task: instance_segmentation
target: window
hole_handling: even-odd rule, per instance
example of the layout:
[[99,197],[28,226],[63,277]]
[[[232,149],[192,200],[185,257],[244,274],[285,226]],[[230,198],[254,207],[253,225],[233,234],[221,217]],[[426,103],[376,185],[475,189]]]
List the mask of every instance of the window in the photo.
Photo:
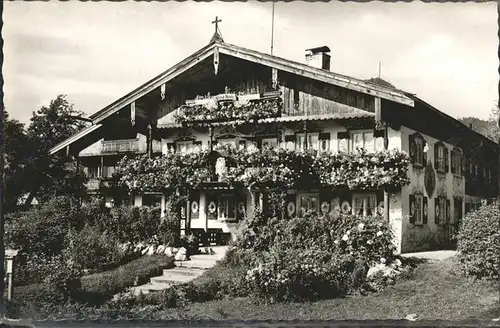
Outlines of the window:
[[371,193],[367,194],[353,194],[353,214],[365,216],[370,216],[376,214],[376,195]]
[[[319,148],[319,134],[317,133],[307,133],[307,149],[313,149],[318,150]],[[296,134],[296,140],[295,149],[298,150],[302,151],[306,149],[306,142],[305,133],[300,133],[302,134]]]
[[207,215],[207,220],[219,220],[238,221],[244,218],[246,211],[246,196],[238,193],[217,194],[212,192],[211,193],[207,193],[205,210]]
[[448,150],[444,144],[440,142],[435,144],[435,149],[434,153],[435,157],[435,169],[439,172],[443,173],[448,171]]
[[101,169],[99,165],[92,165],[94,166],[89,166],[88,169],[87,177],[90,178],[97,178],[101,177]]
[[299,194],[298,199],[298,207],[300,210],[300,214],[304,215],[303,214],[309,211],[312,211],[318,213],[319,211],[319,194],[315,193],[311,193],[307,194],[301,193],[303,194]]
[[116,169],[116,167],[114,166],[104,166],[103,168],[103,172],[102,176],[106,178],[111,178],[113,175]]
[[185,153],[192,151],[194,149],[194,145],[192,141],[180,141],[175,143],[176,147],[176,152]]
[[319,151],[322,152],[326,152],[330,150],[330,133],[320,133],[319,136]]
[[234,195],[220,195],[218,198],[218,219],[225,220],[232,220],[236,219],[236,209]]
[[237,142],[236,138],[227,138],[223,139],[219,139],[218,138],[217,143],[222,146],[228,145],[232,145],[230,146],[235,147],[237,146]]
[[277,138],[263,138],[262,141],[262,148],[277,148],[278,146],[278,142]]
[[417,225],[422,225],[427,223],[428,209],[427,202],[427,197],[424,197],[422,193],[416,193],[410,195],[410,223]]
[[449,201],[446,197],[440,196],[435,199],[435,220],[436,224],[444,224],[448,222],[449,220],[450,211],[449,206]]
[[364,150],[368,152],[373,152],[374,150],[374,140],[373,131],[369,131],[371,132],[352,132],[351,135],[351,151],[353,152],[357,151]]
[[409,147],[410,157],[414,165],[420,166],[424,166],[425,165],[427,160],[426,157],[426,144],[425,140],[419,133],[415,133],[415,134],[409,136]]
[[162,198],[161,195],[149,194],[144,194],[142,197],[142,206],[153,207],[160,207]]
[[456,175],[461,176],[463,175],[463,166],[462,168],[463,158],[464,158],[461,150],[459,149],[454,149],[451,153],[451,169],[452,173]]

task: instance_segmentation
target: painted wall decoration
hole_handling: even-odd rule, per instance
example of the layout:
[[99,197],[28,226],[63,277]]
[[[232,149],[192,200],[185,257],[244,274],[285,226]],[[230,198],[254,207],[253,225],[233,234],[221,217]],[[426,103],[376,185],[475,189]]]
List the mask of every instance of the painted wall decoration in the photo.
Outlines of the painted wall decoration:
[[424,179],[424,184],[427,195],[431,199],[433,195],[436,187],[436,174],[431,162],[432,161],[427,161],[427,164],[425,168]]

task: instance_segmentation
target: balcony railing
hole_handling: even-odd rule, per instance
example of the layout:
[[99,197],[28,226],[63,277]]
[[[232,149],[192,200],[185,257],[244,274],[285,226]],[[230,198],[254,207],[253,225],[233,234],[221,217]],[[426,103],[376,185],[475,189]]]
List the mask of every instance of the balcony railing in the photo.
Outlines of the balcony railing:
[[87,190],[91,191],[98,190],[100,189],[101,183],[101,179],[99,178],[89,178],[85,185]]
[[131,152],[142,152],[146,150],[145,147],[147,145],[142,146],[138,139],[123,139],[121,140],[109,140],[103,141],[102,146],[102,153],[110,153]]

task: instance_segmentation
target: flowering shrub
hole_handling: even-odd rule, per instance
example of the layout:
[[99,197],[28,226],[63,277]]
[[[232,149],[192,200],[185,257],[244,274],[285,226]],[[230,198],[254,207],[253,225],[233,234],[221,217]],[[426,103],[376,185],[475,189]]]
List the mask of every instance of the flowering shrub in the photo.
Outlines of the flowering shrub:
[[227,102],[220,105],[211,107],[203,105],[199,105],[189,106],[185,105],[181,107],[180,111],[174,115],[175,122],[183,124],[197,122],[223,121],[234,120],[242,120],[249,121],[254,119],[263,118],[274,117],[280,114],[282,106],[281,98],[279,98],[264,100],[253,100],[241,105],[231,102]]
[[[235,163],[228,168],[228,183],[241,183],[244,187],[277,188],[291,188],[303,185],[318,185],[338,188],[357,189],[378,189],[384,187],[399,188],[409,183],[407,172],[409,161],[407,154],[396,150],[383,151],[372,154],[362,152],[351,154],[318,153],[314,150],[303,152],[278,148],[259,150],[255,148],[239,149],[226,145],[214,148]],[[208,181],[211,179],[209,157],[209,151],[205,149],[199,149],[188,153],[169,153],[164,156],[150,159],[146,157],[124,158],[119,162],[116,176],[124,186],[132,190],[148,191],[181,188],[198,188],[200,183]]]
[[459,232],[457,249],[459,253],[458,257],[461,265],[461,270],[467,275],[478,278],[499,279],[500,275],[500,231],[499,222],[500,212],[498,202],[493,204],[481,206],[478,210],[471,212],[464,216]]

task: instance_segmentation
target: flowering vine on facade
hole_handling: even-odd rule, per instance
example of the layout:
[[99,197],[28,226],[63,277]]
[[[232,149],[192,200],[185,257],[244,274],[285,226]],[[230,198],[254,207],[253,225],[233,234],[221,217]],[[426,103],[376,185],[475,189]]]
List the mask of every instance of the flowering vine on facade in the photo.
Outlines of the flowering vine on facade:
[[[319,154],[315,151],[298,151],[282,149],[238,149],[227,145],[214,148],[218,153],[230,160],[226,179],[228,183],[267,189],[286,188],[295,188],[302,185],[360,190],[375,190],[381,188],[399,188],[408,184],[407,170],[409,163],[408,154],[397,150],[383,151],[372,153],[340,153],[336,154],[328,152]],[[212,177],[209,150],[198,149],[188,153],[170,153],[153,159],[143,156],[131,158],[125,157],[119,162],[116,175],[122,185],[131,190],[146,191],[156,191],[179,188],[188,189],[196,189],[204,182],[209,182]]]

